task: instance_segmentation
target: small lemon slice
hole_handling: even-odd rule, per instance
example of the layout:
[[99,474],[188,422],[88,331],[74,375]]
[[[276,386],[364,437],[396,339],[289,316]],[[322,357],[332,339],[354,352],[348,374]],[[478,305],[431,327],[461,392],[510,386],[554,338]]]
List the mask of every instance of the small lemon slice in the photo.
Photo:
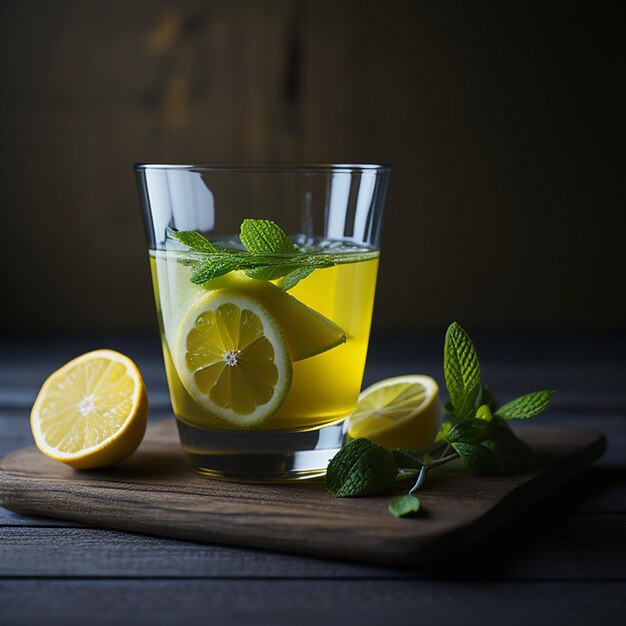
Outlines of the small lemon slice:
[[230,289],[222,289],[210,293],[196,301],[186,312],[180,325],[173,352],[177,371],[184,386],[196,403],[213,415],[231,424],[246,427],[266,421],[281,407],[291,387],[292,367],[286,342],[276,321],[262,305],[247,295]]
[[97,350],[77,357],[52,374],[45,382],[38,395],[31,412],[31,427],[37,447],[46,455],[79,469],[90,469],[112,465],[130,456],[139,445],[145,433],[148,409],[147,395],[142,378],[136,366],[128,357],[111,350]]
[[408,375],[383,380],[369,387],[360,394],[357,408],[350,418],[347,436],[351,439],[363,437],[390,449],[401,447],[412,449],[423,448],[433,443],[437,433],[439,416],[438,385],[433,378],[421,375]]

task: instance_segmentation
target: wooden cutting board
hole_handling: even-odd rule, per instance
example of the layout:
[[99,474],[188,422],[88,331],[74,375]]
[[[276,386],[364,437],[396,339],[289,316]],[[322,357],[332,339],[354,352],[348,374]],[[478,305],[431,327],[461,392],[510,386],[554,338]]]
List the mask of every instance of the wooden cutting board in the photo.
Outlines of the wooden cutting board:
[[[420,494],[424,517],[398,520],[386,511],[391,496],[354,499],[334,499],[326,493],[321,479],[281,485],[258,485],[216,481],[193,473],[184,464],[173,419],[150,426],[139,450],[129,459],[116,467],[97,471],[76,471],[44,456],[33,446],[9,454],[0,465],[0,505],[20,513],[54,517],[108,528],[177,538],[379,563],[415,563],[440,557],[463,547],[542,498],[588,466],[604,452],[606,441],[599,432],[572,428],[529,426],[519,433],[536,450],[542,459],[541,467],[529,472],[503,477],[474,477],[457,467],[434,470]],[[409,485],[398,485],[398,493],[405,492]]]

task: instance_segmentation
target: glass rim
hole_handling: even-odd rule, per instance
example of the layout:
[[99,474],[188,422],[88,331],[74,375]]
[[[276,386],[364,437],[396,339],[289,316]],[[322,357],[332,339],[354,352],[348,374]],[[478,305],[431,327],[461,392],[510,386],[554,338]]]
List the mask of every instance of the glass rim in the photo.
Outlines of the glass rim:
[[294,165],[245,165],[223,164],[182,164],[148,163],[138,162],[133,165],[135,171],[150,170],[176,170],[218,172],[252,173],[351,173],[368,171],[378,173],[385,173],[391,171],[391,165],[387,164],[365,163],[310,164]]

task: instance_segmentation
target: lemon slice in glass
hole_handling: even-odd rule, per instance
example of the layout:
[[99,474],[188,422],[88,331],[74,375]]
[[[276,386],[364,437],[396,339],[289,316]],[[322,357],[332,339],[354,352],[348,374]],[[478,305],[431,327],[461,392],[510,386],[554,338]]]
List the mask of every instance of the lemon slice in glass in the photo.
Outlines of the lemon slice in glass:
[[401,447],[412,449],[424,448],[434,442],[437,433],[439,417],[438,386],[433,378],[421,375],[408,375],[386,379],[374,384],[362,392],[359,397],[357,408],[350,418],[347,436],[351,439],[363,437],[390,449]]
[[148,405],[146,390],[138,369],[128,357],[111,350],[97,350],[78,357],[60,368],[46,380],[38,395],[31,412],[31,427],[37,447],[46,455],[79,469],[89,469],[108,466],[129,457],[141,442],[146,428]]
[[290,389],[292,378],[292,367],[286,342],[276,321],[262,305],[248,296],[233,290],[224,289],[212,292],[196,301],[185,313],[176,337],[174,349],[176,367],[181,381],[195,402],[213,415],[233,425],[245,427],[266,421],[280,408]]

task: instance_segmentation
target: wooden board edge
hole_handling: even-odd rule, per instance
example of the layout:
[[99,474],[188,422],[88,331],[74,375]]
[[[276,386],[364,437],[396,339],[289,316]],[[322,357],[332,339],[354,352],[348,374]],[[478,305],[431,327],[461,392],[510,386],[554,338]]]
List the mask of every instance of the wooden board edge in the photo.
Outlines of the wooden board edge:
[[[203,539],[190,535],[183,529],[168,529],[165,533],[137,524],[120,523],[119,518],[113,523],[94,526],[88,515],[82,515],[70,509],[63,515],[64,519],[97,528],[104,528],[184,540],[197,541],[299,554],[316,557],[398,566],[410,566],[440,559],[469,546],[518,513],[529,508],[560,487],[571,478],[587,468],[605,452],[607,439],[600,432],[586,429],[576,429],[586,431],[593,439],[589,444],[570,453],[565,459],[570,459],[569,463],[559,463],[551,466],[533,478],[514,489],[483,515],[442,534],[427,547],[422,544],[411,546],[406,540],[388,543],[386,552],[381,554],[375,550],[369,551],[361,549],[356,554],[347,543],[343,550],[318,548],[311,546],[300,546],[286,545],[278,539],[265,538],[261,540],[233,540],[227,537],[209,536]],[[18,472],[7,471],[0,464],[0,505],[19,514],[42,516],[40,508],[41,497],[29,504],[23,495],[29,492],[30,481]],[[60,484],[57,493],[63,492],[65,486],[62,479],[46,479]],[[419,523],[418,519],[404,519],[396,521],[403,524]]]

